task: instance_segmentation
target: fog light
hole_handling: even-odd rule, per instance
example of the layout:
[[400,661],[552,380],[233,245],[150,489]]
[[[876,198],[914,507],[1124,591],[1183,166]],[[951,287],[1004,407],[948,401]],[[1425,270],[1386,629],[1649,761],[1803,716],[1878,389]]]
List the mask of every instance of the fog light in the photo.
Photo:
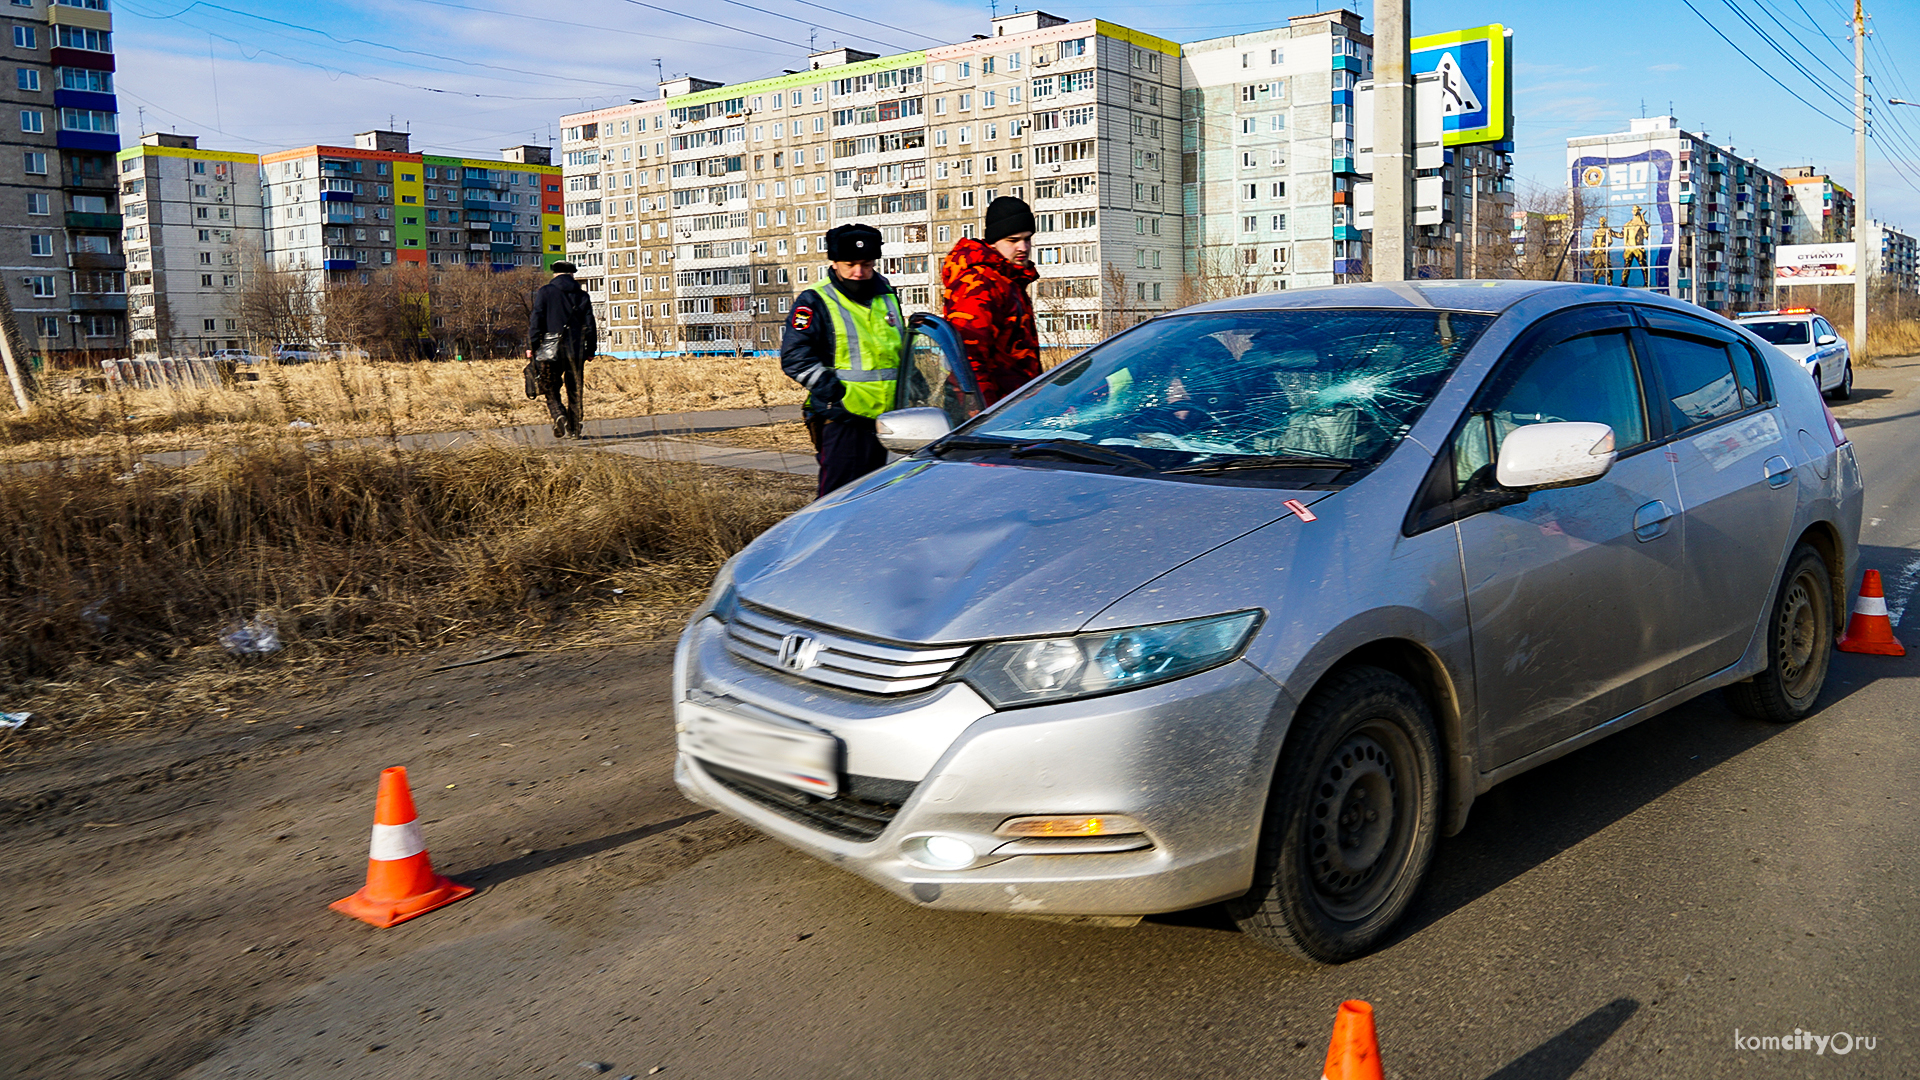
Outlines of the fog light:
[[908,854],[913,859],[935,869],[962,869],[972,864],[977,857],[972,845],[961,839],[949,836],[934,835],[915,839],[908,844]]
[[1123,814],[1101,814],[1097,815],[1070,815],[1032,816],[1009,819],[995,830],[995,835],[1010,837],[1084,837],[1142,834],[1146,830],[1137,820]]

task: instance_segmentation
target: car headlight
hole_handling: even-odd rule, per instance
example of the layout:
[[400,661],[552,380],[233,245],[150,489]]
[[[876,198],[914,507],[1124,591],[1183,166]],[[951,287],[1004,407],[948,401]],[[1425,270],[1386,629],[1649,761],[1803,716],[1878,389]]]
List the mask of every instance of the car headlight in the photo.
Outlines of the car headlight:
[[734,586],[734,570],[737,556],[726,561],[717,573],[696,618],[713,617],[723,622],[731,621],[737,604],[737,593]]
[[1197,619],[1062,637],[990,644],[975,651],[959,675],[998,709],[1071,699],[1137,688],[1190,675],[1226,662],[1238,656],[1262,619],[1261,611],[1251,610]]

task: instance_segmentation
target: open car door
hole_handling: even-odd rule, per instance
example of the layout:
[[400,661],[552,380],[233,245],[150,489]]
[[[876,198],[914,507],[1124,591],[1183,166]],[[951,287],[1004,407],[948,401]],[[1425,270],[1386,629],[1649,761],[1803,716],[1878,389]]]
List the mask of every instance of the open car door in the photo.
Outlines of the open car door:
[[983,403],[958,335],[946,320],[930,313],[913,314],[909,321],[905,369],[896,384],[895,409],[926,407],[938,408],[945,412],[952,427],[956,427],[982,410]]

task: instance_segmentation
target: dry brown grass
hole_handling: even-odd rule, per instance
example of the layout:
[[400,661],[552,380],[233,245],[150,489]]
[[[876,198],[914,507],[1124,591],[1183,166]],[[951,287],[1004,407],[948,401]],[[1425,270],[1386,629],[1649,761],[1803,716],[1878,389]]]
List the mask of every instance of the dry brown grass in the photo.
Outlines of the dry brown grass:
[[720,431],[676,434],[675,438],[689,438],[724,445],[759,450],[771,450],[811,457],[816,454],[804,424],[799,422],[762,424]]
[[[295,366],[262,365],[258,379],[218,388],[182,388],[46,394],[31,415],[0,411],[0,462],[134,455],[215,445],[256,444],[279,437],[296,420],[316,425],[310,434],[336,439],[544,423],[544,403],[524,397],[521,360],[397,364],[343,360]],[[587,364],[587,419],[656,415],[708,409],[760,408],[799,403],[805,394],[781,373],[775,360],[678,357],[654,360],[598,359]]]
[[215,454],[190,467],[117,472],[118,466],[0,472],[0,616],[0,707],[36,711],[35,727],[97,731],[138,723],[172,702],[207,702],[250,676],[217,645],[220,634],[242,620],[265,615],[274,619],[287,648],[263,667],[285,667],[306,658],[433,645],[481,634],[552,634],[554,627],[612,618],[621,637],[669,636],[724,558],[811,497],[811,480],[642,461],[601,453],[537,451],[502,445],[451,452],[398,452],[391,449],[312,450],[282,442]]

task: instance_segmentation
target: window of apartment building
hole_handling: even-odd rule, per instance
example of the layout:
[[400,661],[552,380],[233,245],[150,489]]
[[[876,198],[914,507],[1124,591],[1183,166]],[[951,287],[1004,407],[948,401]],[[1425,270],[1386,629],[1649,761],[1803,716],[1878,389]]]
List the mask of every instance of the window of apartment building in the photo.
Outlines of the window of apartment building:
[[36,92],[40,90],[40,74],[38,70],[23,68],[17,70],[18,88],[23,91]]
[[32,277],[32,296],[39,298],[50,298],[56,296],[56,279],[50,275],[37,275]]
[[202,274],[200,277],[200,283],[202,287],[209,288],[213,287],[214,282],[214,278],[212,274]]
[[42,192],[29,192],[26,196],[27,214],[32,215],[50,215],[50,195]]
[[31,175],[47,175],[47,158],[44,152],[25,152],[24,157],[24,172]]
[[202,265],[212,265],[212,252],[198,252],[198,262]]
[[217,320],[212,318],[203,319],[203,331],[208,332],[214,332],[217,328]]
[[71,108],[61,108],[60,113],[61,129],[65,131],[108,133],[117,133],[117,114],[108,111]]
[[62,24],[54,28],[54,43],[57,47],[100,52],[112,52],[112,32]]
[[43,338],[56,338],[61,336],[60,319],[56,316],[43,316],[38,319],[39,336]]
[[38,257],[50,257],[54,255],[53,235],[49,234],[33,234],[29,236],[30,246],[30,255]]
[[1257,231],[1258,227],[1258,215],[1249,215],[1242,218],[1242,233],[1252,233]]
[[1284,198],[1286,195],[1286,183],[1283,181],[1275,181],[1270,184],[1270,197],[1275,198]]
[[970,93],[962,93],[957,96],[957,109],[960,111],[969,111],[973,106],[973,95]]
[[1256,163],[1256,156],[1254,152],[1247,151],[1242,153],[1242,166],[1248,168],[1255,167]]
[[22,133],[44,133],[44,114],[38,110],[21,110],[20,115],[20,125]]
[[1286,231],[1287,225],[1287,215],[1283,213],[1272,215],[1271,222],[1271,229],[1276,232]]
[[16,25],[13,29],[14,44],[16,48],[29,49],[37,49],[37,41],[36,28],[27,26],[20,26]]
[[[113,93],[113,72],[63,66],[54,70],[61,89],[101,93]],[[37,80],[33,89],[38,89]]]

